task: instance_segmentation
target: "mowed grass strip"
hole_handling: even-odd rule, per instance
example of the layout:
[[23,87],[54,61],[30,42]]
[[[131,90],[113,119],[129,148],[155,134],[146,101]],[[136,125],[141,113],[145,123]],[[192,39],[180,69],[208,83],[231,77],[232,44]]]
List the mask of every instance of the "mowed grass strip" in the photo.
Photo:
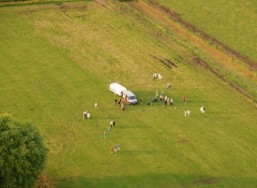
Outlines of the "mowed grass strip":
[[[65,4],[64,9],[57,5],[0,8],[1,23],[0,54],[1,88],[0,113],[8,112],[20,119],[34,122],[44,135],[49,154],[46,171],[56,183],[56,187],[165,187],[204,186],[209,185],[229,187],[256,186],[256,180],[256,119],[256,109],[240,95],[208,73],[189,64],[186,53],[183,61],[175,61],[177,68],[168,69],[149,55],[154,54],[161,57],[171,58],[180,55],[180,47],[173,43],[165,43],[153,34],[157,31],[165,35],[169,34],[148,20],[143,18],[125,5],[115,4],[108,4],[107,8],[93,2],[83,2],[74,4]],[[124,112],[114,104],[114,96],[108,89],[109,83],[114,81],[119,82],[130,89],[138,96],[139,104],[135,106],[127,106]],[[146,106],[146,101],[152,99],[157,89],[160,95],[162,90],[175,101],[174,106],[163,107],[161,101],[150,106]],[[117,126],[108,134],[108,139],[103,139],[103,132],[107,130],[111,119],[116,119]],[[115,156],[110,154],[109,149],[112,144],[121,144],[121,152]],[[164,80],[153,81],[151,76],[155,71],[164,74]],[[82,120],[83,110],[89,110],[92,116],[91,120]],[[206,106],[207,114],[200,114],[199,109],[202,104]],[[191,118],[185,118],[183,112],[187,109],[191,109]],[[172,90],[165,90],[166,82],[171,82],[173,86]],[[99,101],[100,109],[94,109],[94,101]],[[188,103],[182,103],[182,98],[185,94],[188,98]],[[174,33],[170,39],[180,39]]]

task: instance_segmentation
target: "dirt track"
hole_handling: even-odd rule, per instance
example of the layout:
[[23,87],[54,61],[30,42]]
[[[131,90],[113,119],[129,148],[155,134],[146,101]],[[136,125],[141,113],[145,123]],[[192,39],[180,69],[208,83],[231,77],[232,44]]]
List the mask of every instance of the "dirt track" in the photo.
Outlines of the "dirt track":
[[149,5],[150,5],[160,10],[161,11],[166,13],[171,18],[175,21],[184,26],[184,27],[198,35],[206,41],[209,41],[211,45],[217,46],[223,50],[229,55],[237,58],[249,65],[251,68],[256,70],[257,68],[257,63],[253,61],[248,57],[243,55],[227,46],[211,36],[201,30],[195,26],[183,20],[179,14],[165,7],[160,5],[153,1],[150,1]]
[[[196,27],[188,23],[182,19],[180,15],[152,1],[148,3],[141,1],[129,2],[130,6],[131,6],[141,13],[153,19],[175,31],[180,35],[186,39],[191,42],[199,49],[203,50],[206,54],[217,62],[223,67],[235,74],[243,77],[247,77],[251,79],[255,82],[257,82],[256,69],[257,71],[257,63],[254,62],[247,57],[242,55],[234,50],[223,44],[217,40],[200,30]],[[238,91],[254,101],[257,102],[255,98],[250,96],[245,89],[238,85],[228,80],[219,72],[215,70],[208,65],[208,63],[201,59],[193,57],[191,62],[201,65],[209,70],[221,79],[226,82]]]

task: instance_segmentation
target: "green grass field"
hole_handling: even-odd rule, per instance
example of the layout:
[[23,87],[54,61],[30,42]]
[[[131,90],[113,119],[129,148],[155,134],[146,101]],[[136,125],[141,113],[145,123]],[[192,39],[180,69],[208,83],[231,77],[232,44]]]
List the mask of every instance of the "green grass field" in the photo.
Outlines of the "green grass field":
[[256,23],[257,15],[256,13],[257,9],[257,1],[253,0],[247,0],[243,2],[239,0],[228,0],[230,1],[222,0],[211,1],[197,0],[175,0],[171,1],[163,0],[154,0],[165,6],[181,14],[182,18],[190,22],[205,32],[209,34],[223,43],[254,60],[256,63],[257,57],[255,50],[257,47],[257,29],[257,21]]
[[[257,151],[256,147],[257,141],[256,131],[257,111],[253,103],[208,72],[190,63],[191,52],[177,42],[182,37],[158,25],[143,17],[125,4],[110,0],[105,6],[92,2],[83,2],[60,4],[4,7],[0,8],[0,94],[0,113],[6,112],[23,121],[31,121],[40,129],[49,152],[45,171],[57,187],[216,187],[257,187]],[[111,82],[118,82],[130,89],[137,95],[140,104],[133,106],[127,106],[124,112],[114,104],[115,97],[108,88]],[[146,102],[152,99],[156,90],[165,92],[168,96],[174,99],[175,105],[163,107],[161,101],[147,107]],[[178,67],[169,69],[151,56],[170,59]],[[108,134],[108,138],[104,139],[103,135],[112,119],[116,119],[116,127]],[[108,151],[113,144],[121,144],[121,151],[115,156]],[[93,117],[88,120],[82,120],[82,113],[88,109]],[[161,73],[165,79],[152,81],[153,72]],[[191,109],[191,118],[183,117],[186,109]],[[170,90],[165,90],[166,82],[171,82],[174,87]],[[208,111],[202,115],[199,109],[203,104]],[[188,96],[187,104],[182,103],[182,96]],[[100,104],[100,109],[94,109],[95,100]]]

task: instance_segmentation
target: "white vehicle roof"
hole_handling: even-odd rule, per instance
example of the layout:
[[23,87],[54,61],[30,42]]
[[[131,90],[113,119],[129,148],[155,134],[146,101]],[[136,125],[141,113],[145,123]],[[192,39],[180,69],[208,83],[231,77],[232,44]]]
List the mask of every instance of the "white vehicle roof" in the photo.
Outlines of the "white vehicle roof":
[[129,90],[125,90],[127,91],[124,91],[124,94],[128,96],[134,96],[136,95]]
[[127,90],[124,86],[123,86],[117,83],[113,83],[111,84],[110,85],[110,90],[116,94],[120,96],[123,94],[121,93]]
[[112,83],[111,85],[110,83],[110,88],[114,88],[125,91],[127,90],[125,87],[117,83]]

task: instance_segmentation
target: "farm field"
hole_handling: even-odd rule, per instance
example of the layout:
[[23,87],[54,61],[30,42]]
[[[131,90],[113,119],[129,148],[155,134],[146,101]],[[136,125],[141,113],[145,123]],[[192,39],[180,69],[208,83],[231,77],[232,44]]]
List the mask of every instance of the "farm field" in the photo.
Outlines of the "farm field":
[[175,41],[181,45],[188,49],[186,50],[191,52],[192,56],[192,62],[199,65],[212,72],[237,90],[256,102],[257,92],[257,64],[249,58],[241,54],[225,44],[222,43],[198,28],[187,21],[182,19],[177,13],[155,2],[132,1],[128,3],[143,15],[150,19],[159,25],[163,26],[168,30],[175,31],[178,35],[182,36],[182,39]]
[[213,1],[195,0],[176,0],[172,1],[162,0],[154,0],[163,5],[180,14],[183,18],[218,40],[234,49],[243,54],[251,58],[257,63],[257,56],[255,50],[257,47],[257,37],[256,39],[257,31],[257,21],[256,23],[257,15],[256,13],[257,9],[257,2],[254,0],[247,0],[243,2],[239,0],[228,0],[230,1],[222,0]]
[[[0,94],[0,114],[6,112],[23,121],[31,121],[40,129],[49,152],[45,171],[55,187],[199,187],[257,187],[257,151],[256,147],[257,141],[256,131],[257,113],[256,104],[219,79],[209,71],[192,63],[193,52],[184,44],[193,45],[175,31],[157,23],[139,13],[128,4],[115,1],[93,1],[57,4],[4,7],[0,7]],[[108,90],[111,82],[118,82],[130,89],[137,95],[139,105],[129,106],[123,112],[114,102],[115,96]],[[174,106],[164,106],[160,101],[150,106],[145,104],[154,97],[157,90],[160,95],[162,91],[168,96],[174,99]],[[105,140],[103,135],[112,119],[116,120],[116,125]],[[121,151],[115,155],[110,153],[109,147],[120,143]],[[81,113],[89,109],[92,118],[84,121]],[[156,72],[163,74],[163,80],[153,80],[151,75]],[[191,117],[184,117],[184,112],[189,108],[191,112]],[[207,52],[199,50],[200,57],[208,57]],[[172,90],[166,90],[167,81],[172,83]],[[206,113],[202,114],[199,110],[203,104],[206,108]],[[187,96],[187,103],[182,103],[182,96]],[[96,100],[99,104],[99,109],[93,108]]]

